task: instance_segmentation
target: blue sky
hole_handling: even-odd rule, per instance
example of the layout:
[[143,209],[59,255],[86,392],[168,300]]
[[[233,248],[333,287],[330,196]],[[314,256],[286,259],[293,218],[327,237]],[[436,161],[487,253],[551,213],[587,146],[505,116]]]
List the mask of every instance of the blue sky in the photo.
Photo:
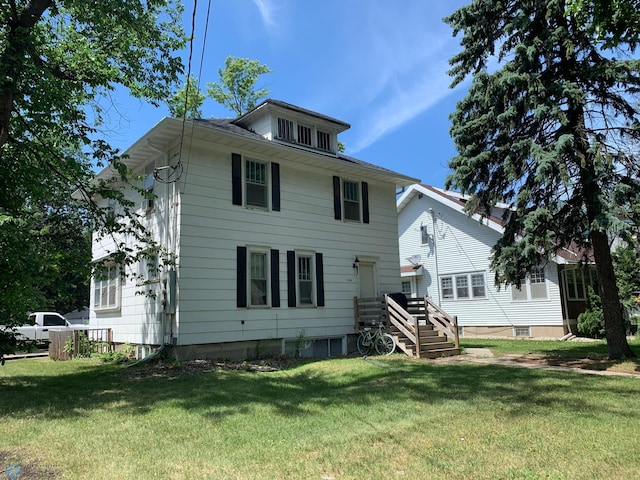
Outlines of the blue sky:
[[[200,0],[198,4],[191,70],[204,92],[206,83],[218,81],[218,69],[229,55],[254,59],[270,67],[272,72],[258,79],[257,87],[270,89],[269,97],[291,103],[348,122],[352,127],[339,137],[346,145],[346,154],[420,179],[425,183],[442,187],[448,173],[447,162],[455,153],[449,134],[449,115],[466,90],[466,84],[451,91],[447,60],[460,50],[459,41],[441,19],[468,2],[461,0],[212,0],[206,42],[204,31],[209,0]],[[156,108],[120,93],[113,97],[113,105],[107,118],[107,141],[124,150],[168,113],[166,106]],[[232,113],[210,99],[203,106],[203,117],[232,117]],[[191,32],[192,2],[185,2],[185,31]]]

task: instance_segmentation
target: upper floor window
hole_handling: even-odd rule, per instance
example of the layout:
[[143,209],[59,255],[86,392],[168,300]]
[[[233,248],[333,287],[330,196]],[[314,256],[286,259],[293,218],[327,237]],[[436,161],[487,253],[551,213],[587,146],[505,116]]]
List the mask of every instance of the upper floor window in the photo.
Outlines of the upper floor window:
[[237,205],[242,205],[253,208],[269,209],[275,211],[280,211],[280,165],[275,162],[265,162],[253,159],[244,159],[240,154],[232,153],[232,204]]
[[114,308],[118,307],[120,284],[118,280],[118,269],[116,265],[108,265],[102,271],[98,272],[94,278],[94,299],[93,304],[95,309],[101,309]]
[[449,275],[440,277],[441,299],[448,299],[463,300],[468,299],[486,298],[486,290],[485,277],[484,273],[465,273],[463,274]]
[[420,226],[421,240],[421,244],[426,244],[429,242],[429,238],[428,229],[426,225],[422,225]]
[[254,206],[266,208],[268,207],[267,182],[267,167],[266,163],[251,160],[247,160],[245,166],[246,201],[246,206]]
[[144,196],[142,207],[143,210],[150,210],[154,208],[154,203],[155,169],[155,165],[156,164],[152,163],[145,168],[143,184]]
[[512,299],[516,301],[520,301],[546,299],[547,297],[546,277],[544,268],[534,268],[529,271],[526,277],[519,286],[511,285]]
[[294,125],[293,121],[286,119],[282,118],[278,118],[278,138],[283,139],[289,141],[295,141]]
[[344,216],[345,220],[360,221],[360,206],[359,183],[350,181],[343,181],[343,188]]

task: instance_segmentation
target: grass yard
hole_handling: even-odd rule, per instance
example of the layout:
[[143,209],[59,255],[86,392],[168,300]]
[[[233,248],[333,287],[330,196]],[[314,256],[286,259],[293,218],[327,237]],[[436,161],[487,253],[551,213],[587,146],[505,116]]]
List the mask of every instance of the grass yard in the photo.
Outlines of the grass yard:
[[625,479],[640,478],[640,378],[617,378],[489,365],[451,364],[413,360],[401,355],[373,359],[351,358],[302,363],[285,370],[268,372],[222,369],[195,371],[177,367],[125,369],[90,359],[56,363],[46,359],[14,360],[0,368],[0,462],[20,465],[26,478],[105,479],[494,479]]

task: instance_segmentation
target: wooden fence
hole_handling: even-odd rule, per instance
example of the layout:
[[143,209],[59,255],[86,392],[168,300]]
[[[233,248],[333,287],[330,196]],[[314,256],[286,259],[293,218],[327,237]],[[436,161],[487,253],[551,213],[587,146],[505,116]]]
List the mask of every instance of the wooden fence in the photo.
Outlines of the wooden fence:
[[114,351],[114,346],[112,332],[110,328],[83,328],[71,330],[49,330],[49,336],[50,340],[49,347],[49,357],[54,360],[68,360],[74,357],[88,356],[94,353],[100,354]]

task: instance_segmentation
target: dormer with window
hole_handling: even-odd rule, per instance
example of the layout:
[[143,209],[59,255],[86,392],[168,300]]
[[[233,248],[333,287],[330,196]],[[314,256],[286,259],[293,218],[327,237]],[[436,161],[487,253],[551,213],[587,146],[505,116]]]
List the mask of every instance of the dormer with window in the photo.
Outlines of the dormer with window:
[[271,140],[321,152],[337,155],[338,151],[338,134],[348,129],[350,125],[339,120],[280,101],[272,100],[267,100],[246,114],[235,120],[234,123],[242,127],[253,131]]

